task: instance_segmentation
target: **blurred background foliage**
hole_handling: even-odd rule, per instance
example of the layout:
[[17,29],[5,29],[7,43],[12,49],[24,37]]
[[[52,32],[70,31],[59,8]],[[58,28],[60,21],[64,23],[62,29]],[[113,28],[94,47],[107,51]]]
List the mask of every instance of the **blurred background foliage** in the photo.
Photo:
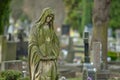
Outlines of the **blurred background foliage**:
[[[92,16],[93,4],[93,0],[63,0],[65,4],[66,8],[66,13],[67,15],[65,19],[65,24],[70,24],[73,29],[77,29],[77,30],[79,29],[80,34],[82,34],[85,26],[89,24],[92,24]],[[120,0],[111,0],[110,9],[110,15],[109,19],[110,17],[109,26],[110,27],[113,29],[113,35],[114,33],[115,30],[120,28],[120,23],[119,25],[120,19],[120,9],[119,11],[120,5],[119,6]]]
[[109,27],[111,27],[113,31],[113,37],[115,37],[115,31],[116,29],[120,29],[120,3],[119,5],[120,1],[120,0],[111,0],[110,9],[110,16]]
[[10,7],[11,11],[10,16],[13,17],[15,21],[19,19],[22,21],[26,20],[26,19],[30,21],[30,18],[28,16],[23,10],[24,6],[23,8],[24,4],[24,0],[14,0],[12,1],[11,2]]
[[120,3],[119,5],[120,1],[120,0],[111,0],[110,11],[110,27],[114,28],[112,29],[116,29],[120,28],[120,22],[119,24],[120,20]]
[[117,52],[109,51],[108,52],[108,57],[112,58],[111,59],[111,61],[113,61],[117,60],[118,55],[117,57],[118,52],[117,54]]
[[10,8],[10,4],[11,0],[0,0],[0,35],[4,33],[4,26],[8,26],[9,22],[9,18]]
[[[66,14],[64,24],[69,24],[74,29],[79,30],[79,33],[82,34],[85,26],[89,24],[92,24],[92,20],[93,0],[63,0],[65,6],[65,10]],[[4,30],[4,26],[8,25],[8,20],[10,14],[15,20],[16,20],[20,18],[21,20],[25,20],[26,19],[30,20],[30,19],[26,13],[22,10],[23,8],[24,0],[12,0],[14,1],[10,0],[0,0],[0,34],[3,34]],[[109,28],[110,26],[113,30],[113,34],[115,30],[120,28],[120,23],[119,25],[120,19],[120,9],[119,11],[120,5],[119,6],[120,0],[111,0],[110,11],[110,15]]]
[[81,23],[81,19],[82,15],[81,17],[82,11],[82,2],[81,4],[82,0],[63,0],[65,4],[66,16],[65,20],[65,24],[67,24],[71,25],[72,28],[77,29],[78,27],[78,25],[79,27]]
[[78,32],[81,34],[82,34],[84,29],[84,26],[90,24],[92,24],[92,6],[93,0],[64,0],[64,2],[66,7],[65,11],[66,9],[66,13],[67,15],[65,19],[65,24],[67,24],[71,25],[72,28],[80,31]]

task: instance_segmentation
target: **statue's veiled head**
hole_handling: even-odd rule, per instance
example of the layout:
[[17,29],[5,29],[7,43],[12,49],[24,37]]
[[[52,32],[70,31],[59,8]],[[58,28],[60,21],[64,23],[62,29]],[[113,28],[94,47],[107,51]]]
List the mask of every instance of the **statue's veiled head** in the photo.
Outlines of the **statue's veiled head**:
[[54,18],[54,14],[51,8],[45,8],[42,13],[38,21],[37,22],[37,23],[42,24],[48,23],[51,22],[53,23]]

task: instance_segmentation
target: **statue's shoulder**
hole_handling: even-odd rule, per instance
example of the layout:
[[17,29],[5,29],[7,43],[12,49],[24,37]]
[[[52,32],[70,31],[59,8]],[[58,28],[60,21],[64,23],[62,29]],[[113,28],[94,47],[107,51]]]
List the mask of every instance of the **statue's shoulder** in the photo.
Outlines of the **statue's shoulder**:
[[41,26],[39,23],[35,22],[33,24],[32,22],[31,30],[37,30],[39,26]]
[[37,24],[35,22],[31,24],[30,34],[32,35],[33,33],[34,35],[37,29]]

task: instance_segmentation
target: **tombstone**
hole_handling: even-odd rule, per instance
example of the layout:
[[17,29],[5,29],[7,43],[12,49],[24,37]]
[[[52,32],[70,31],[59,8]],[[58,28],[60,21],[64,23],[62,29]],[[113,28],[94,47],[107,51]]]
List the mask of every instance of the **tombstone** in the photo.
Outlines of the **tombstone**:
[[3,60],[4,62],[6,58],[6,53],[7,49],[6,51],[7,43],[6,45],[7,41],[7,40],[5,36],[0,35],[0,64]]
[[2,61],[15,60],[16,60],[16,42],[11,41],[7,41],[6,37],[4,36],[0,36],[0,63],[2,63]]
[[70,34],[70,25],[62,25],[62,35],[66,35],[69,36]]
[[102,59],[102,51],[101,53],[102,49],[102,45],[101,42],[93,42],[92,48],[93,50],[91,54],[92,58],[93,65],[96,69],[97,71],[96,76],[97,80],[108,80],[109,76],[109,71],[107,70],[105,70],[105,65],[103,60]]
[[[7,41],[6,52],[6,54],[5,61],[14,60],[16,60],[16,42],[11,41]],[[11,55],[13,56],[10,56]]]
[[119,52],[120,52],[120,30],[116,30],[116,51]]
[[89,52],[89,32],[85,32],[84,35],[84,49],[85,47],[84,51],[85,57],[84,55],[85,58],[84,59],[85,63],[90,63]]
[[2,42],[3,44],[2,40],[2,36],[0,36],[0,64],[2,61]]
[[73,42],[72,37],[69,37],[69,42],[68,49],[67,60],[66,58],[67,62],[72,63],[74,58],[73,46]]
[[93,50],[91,54],[92,57],[92,61],[94,66],[97,70],[101,70],[101,59],[102,55],[101,57],[102,53],[101,51],[103,50],[101,50],[102,46],[100,42],[93,42],[93,45],[92,46]]
[[84,46],[85,50],[84,48],[85,52],[84,50],[85,56],[84,61],[85,59],[83,66],[83,80],[96,80],[96,71],[92,64],[90,63],[89,52],[89,34],[90,33],[86,32],[84,34],[84,44],[85,48]]

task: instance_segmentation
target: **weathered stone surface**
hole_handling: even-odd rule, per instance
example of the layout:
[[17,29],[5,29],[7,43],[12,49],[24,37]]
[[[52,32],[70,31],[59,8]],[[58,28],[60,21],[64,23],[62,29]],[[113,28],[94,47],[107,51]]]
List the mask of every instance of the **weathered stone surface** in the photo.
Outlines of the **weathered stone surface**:
[[5,61],[14,60],[16,60],[16,42],[9,42],[5,43],[7,44],[6,48],[6,52]]
[[7,41],[6,37],[4,36],[0,36],[0,63],[2,63],[2,61],[15,60],[16,60],[16,42]]
[[98,70],[102,69],[101,68],[101,60],[102,56],[101,47],[102,46],[100,42],[93,42],[93,47],[92,45],[93,50],[91,54],[92,56],[92,60],[94,67]]
[[30,76],[31,80],[57,80],[57,64],[56,62],[59,55],[59,41],[55,33],[54,28],[53,22],[54,20],[54,16],[53,11],[49,8],[45,8],[47,9],[44,9],[42,14],[38,21],[36,22],[31,31],[31,35],[30,35],[28,48],[29,56],[29,60]]

